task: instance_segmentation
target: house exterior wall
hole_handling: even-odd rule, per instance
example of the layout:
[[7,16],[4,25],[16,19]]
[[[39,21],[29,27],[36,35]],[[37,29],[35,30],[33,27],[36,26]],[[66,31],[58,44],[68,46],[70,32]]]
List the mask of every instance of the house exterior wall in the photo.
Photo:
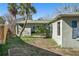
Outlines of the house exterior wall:
[[25,28],[25,29],[22,34],[22,36],[31,36],[31,28]]
[[[23,36],[27,35],[25,36],[31,36],[31,28],[30,27],[26,27],[23,32],[22,35]],[[20,33],[22,29],[22,28],[18,23],[16,26],[16,34],[19,35],[20,35]]]
[[[59,20],[59,21],[52,23],[52,39],[54,39],[57,43],[58,45],[62,46],[62,20]],[[61,36],[57,35],[57,23],[60,22],[60,35]]]
[[[27,36],[31,36],[32,32],[35,32],[35,30],[38,26],[43,25],[45,26],[43,27],[48,27],[48,24],[36,23],[28,23],[26,26],[25,30],[24,30],[22,35],[25,36],[26,35]],[[18,24],[17,23],[16,30],[16,34],[19,35],[21,30],[22,30],[22,27]],[[17,27],[18,27],[18,28],[17,29]],[[18,34],[18,32],[19,32],[19,33]]]
[[28,24],[27,23],[26,28],[31,28],[31,32],[34,32],[35,28],[34,30],[35,24]]
[[72,20],[77,20],[77,27],[78,31],[75,33],[78,33],[79,31],[79,17],[75,17],[77,18],[64,18],[64,20],[62,22],[62,36],[63,34],[62,39],[63,39],[62,42],[62,47],[67,48],[79,48],[79,40],[78,42],[79,38],[73,39],[72,36],[73,35],[72,30],[73,32],[72,23],[71,24]]

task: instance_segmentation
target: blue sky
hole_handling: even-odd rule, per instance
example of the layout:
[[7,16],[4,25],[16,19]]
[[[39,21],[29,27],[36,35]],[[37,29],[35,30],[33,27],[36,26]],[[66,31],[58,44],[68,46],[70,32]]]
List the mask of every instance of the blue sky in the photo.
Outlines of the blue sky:
[[[55,14],[58,7],[59,8],[60,8],[64,6],[65,5],[67,5],[65,3],[61,4],[63,3],[33,3],[33,6],[36,8],[37,12],[37,13],[33,15],[33,19],[37,19],[44,16],[51,15]],[[8,12],[8,4],[6,3],[0,3],[0,16],[2,16]]]

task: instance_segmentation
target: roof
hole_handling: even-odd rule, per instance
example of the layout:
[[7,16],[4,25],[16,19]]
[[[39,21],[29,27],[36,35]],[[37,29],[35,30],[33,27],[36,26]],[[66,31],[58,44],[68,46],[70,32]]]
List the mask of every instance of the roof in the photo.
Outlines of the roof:
[[[49,21],[47,20],[27,20],[27,23],[49,23]],[[25,23],[25,20],[21,21],[17,21],[18,24],[21,24]]]
[[50,24],[59,20],[62,18],[67,17],[79,17],[79,14],[61,14],[57,16],[51,21],[48,23]]

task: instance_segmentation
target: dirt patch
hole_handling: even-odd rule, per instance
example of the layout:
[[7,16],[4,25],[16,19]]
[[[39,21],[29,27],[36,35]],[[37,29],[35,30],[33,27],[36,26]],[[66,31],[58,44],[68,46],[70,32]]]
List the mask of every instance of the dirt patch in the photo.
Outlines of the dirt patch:
[[38,47],[45,49],[52,52],[58,53],[62,55],[73,55],[78,56],[79,54],[79,50],[77,49],[78,50],[72,49],[66,49],[58,47],[58,46],[54,40],[52,39],[40,38],[36,38],[33,42],[29,43],[31,42],[28,43]]

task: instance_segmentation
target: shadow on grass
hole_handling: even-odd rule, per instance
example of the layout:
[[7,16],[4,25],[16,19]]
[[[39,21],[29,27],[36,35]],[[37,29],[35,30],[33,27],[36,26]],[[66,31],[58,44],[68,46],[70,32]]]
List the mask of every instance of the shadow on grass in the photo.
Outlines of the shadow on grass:
[[16,36],[14,37],[10,37],[12,38],[8,39],[8,44],[9,52],[11,56],[62,56],[53,52],[51,52],[47,50],[40,48],[30,44],[24,42],[20,37]]

